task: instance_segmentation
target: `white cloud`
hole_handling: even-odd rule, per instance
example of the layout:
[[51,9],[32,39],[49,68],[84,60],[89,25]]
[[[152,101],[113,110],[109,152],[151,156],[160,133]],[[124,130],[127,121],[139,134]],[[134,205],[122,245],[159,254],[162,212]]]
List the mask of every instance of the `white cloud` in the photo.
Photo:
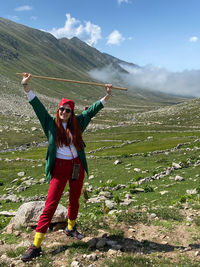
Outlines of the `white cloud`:
[[199,88],[200,80],[200,70],[187,70],[180,72],[170,72],[163,68],[155,67],[150,65],[142,68],[136,68],[129,65],[120,65],[129,72],[127,73],[122,73],[118,71],[111,66],[109,66],[100,70],[96,69],[90,71],[90,74],[93,78],[98,79],[106,83],[113,83],[118,81],[123,83],[129,90],[142,89],[161,92],[170,94],[175,95],[200,97],[200,92]]
[[122,35],[118,30],[114,30],[107,38],[108,39],[107,42],[108,45],[120,45],[121,42],[125,40],[125,39]]
[[70,14],[66,14],[67,19],[65,23],[64,27],[58,28],[54,28],[51,30],[49,32],[59,39],[60,38],[66,37],[68,38],[77,37],[79,38],[91,46],[96,44],[101,37],[101,28],[97,25],[93,24],[89,21],[84,22],[84,24],[83,24],[78,20],[75,18],[71,17],[71,15]]
[[189,41],[192,42],[197,42],[198,41],[198,37],[194,36],[192,37],[190,37]]
[[117,0],[119,5],[121,5],[123,3],[131,3],[131,1],[129,0]]
[[31,6],[25,5],[23,6],[21,6],[14,9],[16,11],[29,11],[33,9]]

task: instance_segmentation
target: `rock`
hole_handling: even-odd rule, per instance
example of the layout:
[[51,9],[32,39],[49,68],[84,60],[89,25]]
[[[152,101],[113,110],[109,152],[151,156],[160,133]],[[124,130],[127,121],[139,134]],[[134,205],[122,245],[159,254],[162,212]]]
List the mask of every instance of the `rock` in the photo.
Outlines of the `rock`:
[[96,261],[98,259],[96,254],[94,253],[91,254],[86,256],[87,259],[91,261]]
[[200,256],[200,251],[196,251],[195,254],[195,256]]
[[25,172],[19,172],[17,175],[21,177],[25,175]]
[[[45,205],[45,201],[32,201],[34,202],[29,202],[21,205],[17,211],[15,217],[12,218],[9,225],[13,225],[13,226],[15,229],[21,226],[36,226],[40,216],[43,210]],[[57,209],[53,217],[52,222],[52,223],[65,222],[66,222],[67,218],[67,209],[63,206],[59,204]]]
[[35,127],[31,127],[31,130],[32,132],[37,130],[37,128]]
[[167,194],[169,192],[167,191],[161,191],[160,194],[163,195]]
[[158,216],[154,213],[153,213],[151,214],[150,215],[151,219],[153,219],[157,217]]
[[112,199],[112,194],[110,192],[106,191],[101,191],[99,194],[99,196],[103,196],[110,199],[111,197]]
[[31,242],[27,240],[23,241],[18,244],[17,244],[15,248],[22,247],[29,247],[31,244]]
[[181,169],[182,168],[181,165],[174,162],[172,163],[172,167],[174,167],[176,169]]
[[8,217],[14,217],[16,214],[16,212],[15,212],[2,211],[1,210],[0,215]]
[[110,256],[114,255],[118,253],[117,250],[111,249],[109,249],[107,253],[108,256]]
[[194,220],[189,216],[187,216],[186,219],[187,222],[192,222]]
[[10,262],[10,260],[7,256],[6,254],[3,254],[0,258],[1,261],[8,263]]
[[131,199],[124,199],[123,202],[120,203],[120,206],[128,206],[135,200]]
[[167,176],[171,174],[172,171],[171,168],[169,168],[166,170],[166,174]]
[[145,190],[142,188],[136,188],[134,189],[136,193],[144,192]]
[[176,175],[175,180],[176,181],[183,181],[185,179],[183,177]]
[[196,189],[192,189],[190,190],[186,190],[186,192],[188,195],[192,195],[197,194],[197,190]]
[[125,165],[127,167],[129,167],[133,165],[130,163]]
[[6,228],[6,233],[11,234],[13,233],[14,229],[14,225],[11,223],[10,222]]
[[136,172],[140,172],[142,170],[138,168],[134,168],[135,173]]
[[112,210],[111,210],[107,213],[110,215],[116,215],[118,212],[118,210],[114,209]]
[[126,199],[131,199],[132,198],[131,194],[127,193],[125,196]]
[[6,197],[5,200],[9,200],[11,202],[15,202],[13,203],[19,202],[19,198],[15,195],[10,195]]
[[115,208],[117,205],[115,202],[108,200],[105,201],[106,208],[107,206],[110,210]]
[[114,165],[117,165],[122,163],[122,161],[118,160],[117,159],[114,163]]
[[18,181],[20,179],[17,178],[15,179],[10,183],[12,184]]
[[102,196],[101,197],[97,197],[89,198],[88,203],[99,203],[106,200],[106,197]]
[[41,178],[39,181],[41,185],[42,184],[46,182],[46,179],[45,178]]
[[72,267],[83,267],[83,265],[77,261],[72,261],[71,266]]

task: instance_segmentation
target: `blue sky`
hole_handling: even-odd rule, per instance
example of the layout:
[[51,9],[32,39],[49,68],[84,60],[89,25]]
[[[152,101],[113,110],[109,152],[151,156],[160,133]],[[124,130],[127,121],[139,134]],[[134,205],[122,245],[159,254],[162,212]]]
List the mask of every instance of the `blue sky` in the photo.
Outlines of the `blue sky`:
[[169,71],[176,72],[187,70],[200,70],[200,21],[199,17],[200,5],[200,0],[59,0],[55,1],[45,0],[8,0],[1,1],[0,16],[14,21],[21,24],[50,32],[58,38],[65,37],[69,38],[76,36],[101,51],[112,55],[126,61],[135,63],[141,66],[152,65],[158,68],[164,68]]

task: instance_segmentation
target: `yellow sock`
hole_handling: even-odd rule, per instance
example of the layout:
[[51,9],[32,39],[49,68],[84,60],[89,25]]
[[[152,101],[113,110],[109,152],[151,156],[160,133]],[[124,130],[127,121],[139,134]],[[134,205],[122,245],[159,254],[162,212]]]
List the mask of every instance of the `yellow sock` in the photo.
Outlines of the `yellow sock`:
[[39,248],[40,247],[44,237],[44,233],[36,232],[35,235],[34,242],[33,243],[36,248]]
[[68,219],[68,230],[72,230],[75,225],[76,221],[77,220],[72,220]]

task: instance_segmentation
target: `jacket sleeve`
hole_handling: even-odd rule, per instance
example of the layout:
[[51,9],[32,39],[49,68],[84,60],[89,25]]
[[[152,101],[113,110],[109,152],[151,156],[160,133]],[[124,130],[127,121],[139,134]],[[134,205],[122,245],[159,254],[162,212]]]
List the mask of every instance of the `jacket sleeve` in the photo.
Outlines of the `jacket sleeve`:
[[40,122],[44,132],[47,138],[48,138],[48,130],[50,121],[54,119],[49,115],[49,114],[44,106],[37,97],[36,95],[29,103],[31,104]]
[[104,107],[101,101],[99,100],[97,101],[93,104],[86,110],[84,110],[81,114],[77,116],[77,119],[79,122],[81,129],[82,133],[84,131],[90,122],[93,117]]

